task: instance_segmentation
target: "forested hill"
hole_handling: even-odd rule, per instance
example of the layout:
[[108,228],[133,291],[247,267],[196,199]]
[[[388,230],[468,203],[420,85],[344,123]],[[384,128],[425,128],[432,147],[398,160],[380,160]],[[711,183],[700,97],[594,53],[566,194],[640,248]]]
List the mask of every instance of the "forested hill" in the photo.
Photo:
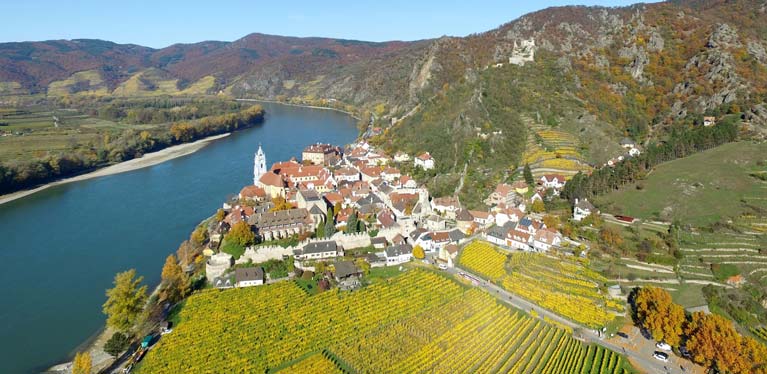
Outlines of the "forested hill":
[[[355,110],[366,119],[369,111],[383,134],[373,140],[392,151],[430,152],[435,156],[442,179],[432,183],[436,191],[448,193],[458,185],[464,169],[481,176],[463,188],[485,188],[507,175],[511,168],[527,163],[544,170],[578,171],[602,163],[621,152],[617,142],[626,135],[641,143],[653,138],[663,138],[671,127],[699,123],[704,115],[741,117],[754,135],[764,134],[767,110],[767,2],[751,0],[703,1],[695,0],[636,5],[618,8],[571,6],[545,9],[522,17],[490,31],[464,37],[446,37],[424,41],[375,43],[321,38],[295,38],[253,34],[233,42],[208,42],[174,45],[160,50],[93,40],[56,41],[0,44],[0,99],[31,93],[62,97],[224,94],[235,97],[256,97],[338,106]],[[520,58],[520,52],[514,47],[533,42],[534,59],[521,66],[509,64],[509,57]]]

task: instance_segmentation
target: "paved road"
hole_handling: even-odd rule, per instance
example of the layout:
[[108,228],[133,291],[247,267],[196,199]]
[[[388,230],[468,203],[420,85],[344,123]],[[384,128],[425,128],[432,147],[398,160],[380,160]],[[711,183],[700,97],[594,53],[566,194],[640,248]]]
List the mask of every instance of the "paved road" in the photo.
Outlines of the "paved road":
[[[600,338],[595,330],[589,330],[548,310],[542,308],[487,281],[483,281],[476,286],[486,290],[492,295],[506,303],[528,312],[534,309],[539,316],[548,318],[569,327],[583,331],[582,335],[585,341],[595,343],[619,353],[622,353],[630,358],[633,363],[642,367],[636,368],[646,373],[670,373],[689,374],[691,371],[684,372],[680,369],[680,365],[691,366],[689,362],[683,361],[672,354],[669,363],[660,362],[652,357],[652,352],[643,352],[635,347],[646,346],[646,344],[635,344],[626,349],[621,345]],[[459,272],[466,273],[477,279],[484,279],[462,268],[448,268],[447,272],[459,278]],[[632,340],[647,340],[638,333]]]

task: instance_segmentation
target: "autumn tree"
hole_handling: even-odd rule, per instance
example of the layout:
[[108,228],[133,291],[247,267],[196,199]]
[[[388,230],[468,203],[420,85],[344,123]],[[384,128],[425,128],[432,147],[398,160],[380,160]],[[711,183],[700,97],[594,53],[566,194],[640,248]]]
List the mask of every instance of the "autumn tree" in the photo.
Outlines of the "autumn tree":
[[420,245],[416,245],[413,249],[413,257],[420,260],[425,258],[425,254],[424,250]]
[[214,219],[218,222],[222,222],[224,219],[226,215],[226,211],[225,213],[224,209],[218,209],[214,217]]
[[355,266],[362,271],[362,273],[366,275],[369,274],[371,266],[364,258],[357,258],[355,261]]
[[559,217],[554,215],[544,215],[543,220],[544,224],[549,228],[557,228],[559,225]]
[[75,356],[72,365],[72,374],[90,374],[92,369],[92,360],[91,355],[87,352],[78,352]]
[[525,164],[523,171],[523,176],[525,181],[531,188],[535,185],[535,181],[530,167],[529,164]]
[[288,210],[293,208],[292,204],[287,201],[284,197],[278,196],[274,198],[273,197],[272,202],[274,206],[270,209],[270,212],[274,212],[279,211]]
[[540,213],[545,211],[545,205],[543,201],[539,199],[536,199],[533,203],[531,207],[531,211],[535,213]]
[[255,234],[248,223],[244,221],[241,221],[234,224],[229,231],[226,236],[226,240],[230,243],[243,247],[253,244],[255,241]]
[[617,229],[611,227],[605,226],[600,231],[600,238],[605,245],[616,247],[622,245],[623,239],[620,233]]
[[134,268],[130,270],[116,274],[114,281],[114,287],[106,291],[107,300],[103,305],[103,311],[107,316],[107,325],[125,333],[130,332],[133,327],[139,322],[143,309],[147,299],[147,285],[141,286],[140,285],[144,277],[136,277],[136,272]]
[[173,254],[170,254],[167,258],[162,270],[161,279],[160,299],[172,303],[176,303],[185,297],[190,292],[190,280],[188,276],[184,271]]
[[635,300],[635,305],[637,317],[641,325],[650,332],[656,341],[663,341],[674,347],[678,346],[680,342],[683,326],[685,322],[685,313],[683,308],[679,305],[673,303],[671,296],[668,292],[660,288],[649,286],[640,289],[637,293]]
[[198,245],[202,245],[207,239],[208,241],[208,232],[205,226],[206,225],[200,225],[195,228],[195,229],[191,235],[191,239],[194,243]]
[[742,339],[729,320],[722,316],[714,314],[707,314],[703,312],[694,312],[685,330],[687,337],[686,346],[692,357],[693,361],[708,367],[715,367],[720,373],[750,373],[750,366],[742,354]]

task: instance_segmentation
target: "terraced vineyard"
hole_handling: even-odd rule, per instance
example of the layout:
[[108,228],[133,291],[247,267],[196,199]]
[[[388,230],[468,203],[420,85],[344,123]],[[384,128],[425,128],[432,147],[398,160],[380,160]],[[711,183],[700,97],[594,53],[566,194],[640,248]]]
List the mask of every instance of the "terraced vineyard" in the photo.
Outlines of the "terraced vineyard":
[[579,149],[579,141],[574,135],[537,124],[528,118],[525,123],[531,130],[526,146],[526,150],[523,159],[523,164],[529,164],[533,170],[538,169],[553,169],[564,174],[574,174],[582,170],[589,170],[590,167],[585,158]]
[[[497,281],[507,290],[571,320],[589,327],[601,327],[613,320],[617,313],[624,312],[623,304],[613,300],[600,292],[599,286],[607,281],[604,277],[592,270],[581,259],[551,257],[543,254],[525,253],[515,253],[505,254],[490,243],[479,241],[474,241],[465,247],[458,262],[469,270],[492,280]],[[502,263],[499,259],[509,257]]]
[[467,289],[450,279],[427,271],[411,270],[402,275],[352,293],[330,291],[311,297],[290,282],[240,289],[206,291],[190,297],[181,313],[181,321],[172,334],[165,335],[147,355],[138,369],[140,373],[190,373],[221,372],[338,373],[346,371],[358,373],[446,373],[469,372],[556,373],[627,373],[633,370],[622,356],[600,347],[583,345],[563,330],[510,309],[485,292],[475,288]]
[[737,266],[743,276],[753,282],[767,284],[767,255],[763,255],[760,251],[766,244],[756,235],[741,233],[712,233],[698,232],[694,233],[686,232],[681,235],[681,250],[684,256],[679,265],[679,273],[684,279],[704,281],[717,282],[711,269],[713,264]]

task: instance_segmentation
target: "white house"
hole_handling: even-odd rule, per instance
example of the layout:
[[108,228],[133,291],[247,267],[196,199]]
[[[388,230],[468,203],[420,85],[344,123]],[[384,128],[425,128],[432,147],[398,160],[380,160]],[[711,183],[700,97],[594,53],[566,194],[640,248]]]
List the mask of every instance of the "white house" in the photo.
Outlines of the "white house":
[[530,244],[531,240],[531,236],[529,233],[516,230],[510,230],[507,234],[507,245],[515,249],[526,251],[531,251],[532,247]]
[[494,216],[493,214],[489,212],[481,211],[469,210],[469,212],[479,227],[484,228],[488,227],[494,223],[495,223]]
[[343,250],[337,245],[335,241],[323,241],[321,242],[315,242],[307,244],[302,249],[294,251],[295,258],[298,260],[313,260],[333,258],[343,256]]
[[556,174],[547,174],[542,176],[539,180],[542,186],[546,188],[560,189],[565,186],[566,181],[564,176]]
[[446,245],[452,241],[448,232],[428,232],[423,234],[415,241],[416,245],[420,245],[425,251],[430,252],[436,252],[442,249]]
[[395,245],[387,247],[384,252],[385,252],[386,264],[387,266],[398,265],[407,262],[409,262],[412,258],[413,247],[408,244],[402,244],[400,245]]
[[416,167],[420,167],[425,170],[429,170],[434,168],[435,166],[435,162],[433,158],[429,153],[430,152],[426,152],[416,157],[414,161],[414,166]]
[[382,171],[380,175],[382,179],[383,179],[388,182],[392,182],[399,179],[401,176],[399,169],[392,167],[388,167]]
[[561,234],[552,231],[546,230],[538,230],[533,237],[533,246],[535,250],[541,252],[545,252],[549,250],[552,246],[559,246],[561,242]]
[[263,285],[265,280],[264,272],[261,267],[252,267],[248,268],[239,268],[235,269],[235,273],[236,287],[246,287]]
[[596,211],[593,205],[585,199],[581,200],[577,199],[576,198],[573,210],[573,221],[580,221],[592,214],[592,212],[596,212]]
[[507,245],[507,235],[510,229],[508,226],[494,226],[487,230],[485,235],[485,239],[489,242],[498,245],[503,245],[503,246]]
[[401,152],[397,152],[394,156],[394,161],[397,162],[405,162],[410,161],[410,157],[407,153]]
[[448,196],[444,197],[434,198],[431,202],[432,209],[440,213],[445,215],[448,219],[455,219],[457,211],[461,209],[461,205],[459,200],[457,197]]

